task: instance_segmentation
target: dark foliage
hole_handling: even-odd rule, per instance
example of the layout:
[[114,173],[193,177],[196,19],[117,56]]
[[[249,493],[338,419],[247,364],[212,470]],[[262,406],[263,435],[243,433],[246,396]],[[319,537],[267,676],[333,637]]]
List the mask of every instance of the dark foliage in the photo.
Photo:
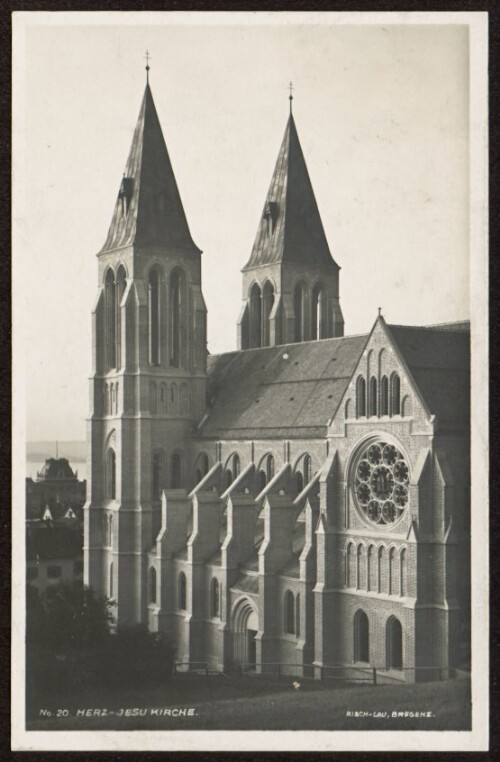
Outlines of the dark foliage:
[[48,591],[44,596],[36,597],[28,585],[26,638],[27,652],[27,691],[39,694],[49,690],[79,691],[89,686],[102,684],[123,687],[133,687],[146,684],[156,684],[168,678],[172,671],[173,649],[169,640],[161,633],[149,633],[145,627],[141,626],[115,632],[111,601],[100,598],[91,590],[77,586],[58,585]]

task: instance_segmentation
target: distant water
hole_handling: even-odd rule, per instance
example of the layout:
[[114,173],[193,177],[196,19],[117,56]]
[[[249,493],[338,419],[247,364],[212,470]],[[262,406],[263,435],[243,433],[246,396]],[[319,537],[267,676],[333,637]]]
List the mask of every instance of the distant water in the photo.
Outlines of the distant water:
[[[44,462],[38,459],[34,460],[28,458],[26,462],[26,476],[36,480],[38,472],[43,468]],[[77,474],[79,480],[86,480],[87,465],[86,462],[72,462],[70,459],[70,465],[74,472],[78,472]]]

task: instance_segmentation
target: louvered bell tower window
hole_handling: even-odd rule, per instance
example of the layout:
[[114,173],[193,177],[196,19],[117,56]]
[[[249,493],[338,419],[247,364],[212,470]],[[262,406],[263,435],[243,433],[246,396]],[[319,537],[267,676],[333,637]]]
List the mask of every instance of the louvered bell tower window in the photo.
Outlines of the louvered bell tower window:
[[132,197],[133,185],[133,178],[123,177],[122,180],[119,193],[119,198],[121,202],[123,216],[127,215],[130,203]]
[[267,224],[267,235],[269,236],[273,234],[275,228],[275,224],[278,216],[278,204],[275,202],[268,202],[265,208],[264,213],[264,218]]

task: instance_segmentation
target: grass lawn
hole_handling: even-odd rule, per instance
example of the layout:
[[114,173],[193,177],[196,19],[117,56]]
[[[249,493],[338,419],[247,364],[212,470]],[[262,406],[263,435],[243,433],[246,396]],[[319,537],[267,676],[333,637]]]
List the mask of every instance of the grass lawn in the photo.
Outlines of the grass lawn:
[[[466,679],[413,685],[393,685],[342,687],[330,683],[298,679],[300,687],[297,691],[293,686],[294,678],[274,678],[242,676],[228,678],[221,676],[175,675],[165,685],[139,689],[123,689],[89,688],[76,694],[68,690],[56,697],[48,686],[46,698],[41,695],[27,697],[27,730],[133,730],[137,729],[178,730],[244,729],[283,730],[295,729],[332,730],[470,730],[470,681]],[[431,717],[392,717],[393,712],[431,712]],[[163,710],[186,709],[185,716],[174,716]],[[367,714],[355,716],[355,712]]]

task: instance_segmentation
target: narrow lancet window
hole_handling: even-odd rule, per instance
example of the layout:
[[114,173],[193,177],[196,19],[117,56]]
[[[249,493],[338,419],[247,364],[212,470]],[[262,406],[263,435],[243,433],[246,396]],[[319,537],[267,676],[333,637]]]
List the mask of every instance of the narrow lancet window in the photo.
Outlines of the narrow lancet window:
[[151,365],[158,366],[160,363],[160,337],[161,333],[160,326],[160,278],[158,270],[155,268],[150,271],[148,282],[149,329],[149,360]]
[[181,275],[178,271],[174,271],[171,275],[170,284],[170,365],[173,367],[180,367],[181,363],[182,345],[181,322],[182,292],[182,279]]

